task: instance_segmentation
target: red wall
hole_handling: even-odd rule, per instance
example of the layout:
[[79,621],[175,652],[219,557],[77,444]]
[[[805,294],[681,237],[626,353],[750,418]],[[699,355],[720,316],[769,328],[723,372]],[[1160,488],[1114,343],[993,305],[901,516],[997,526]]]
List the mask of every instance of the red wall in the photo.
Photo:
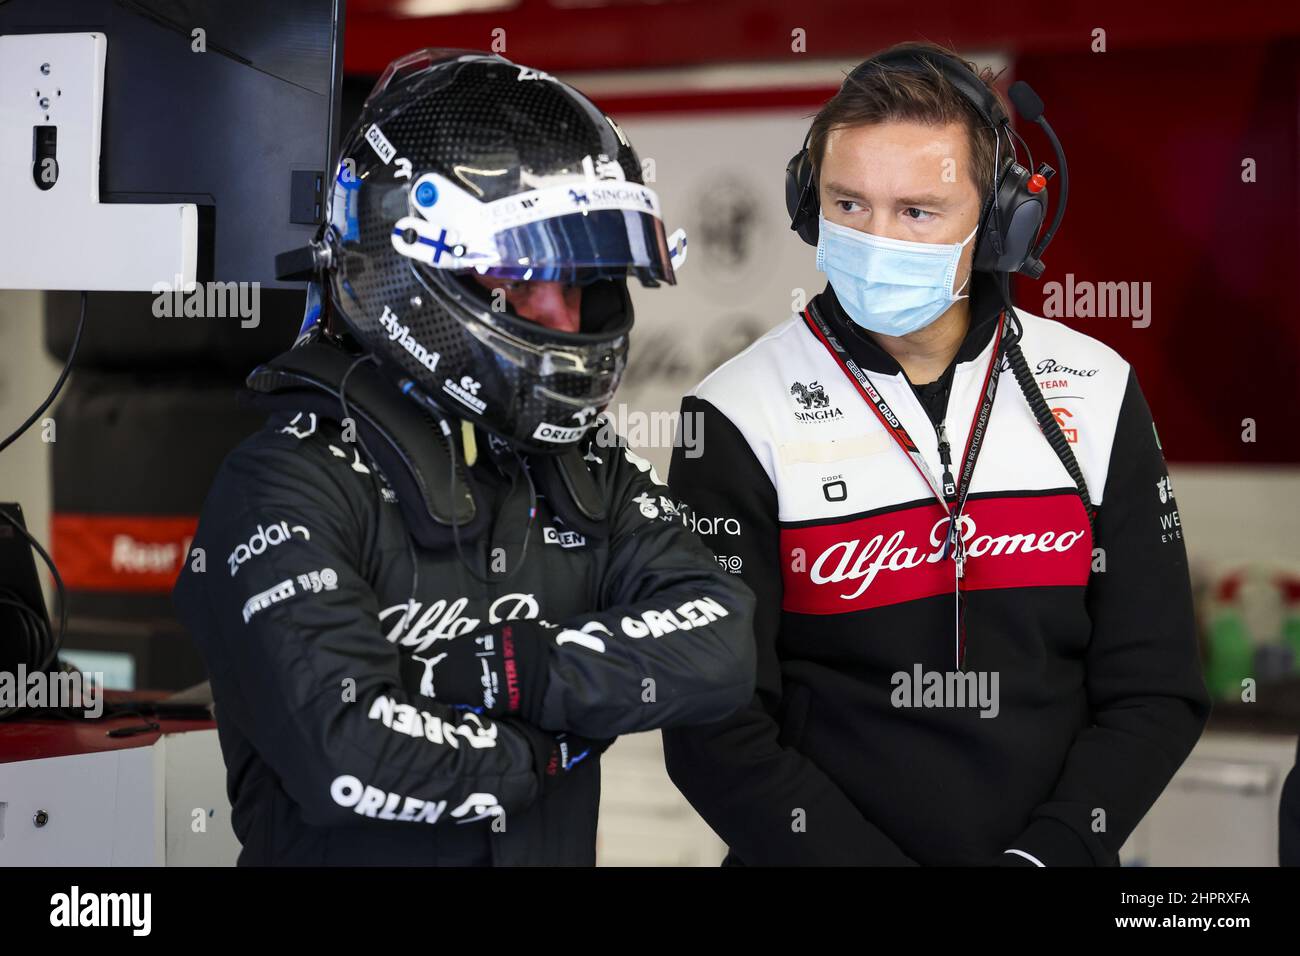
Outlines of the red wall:
[[[1121,319],[1075,319],[1069,323],[1117,348],[1135,367],[1154,412],[1167,457],[1180,462],[1300,462],[1298,366],[1300,362],[1300,318],[1296,290],[1300,274],[1300,163],[1296,126],[1300,115],[1300,44],[1289,42],[1204,46],[1131,52],[1030,55],[1017,59],[1016,76],[1030,81],[1047,105],[1047,115],[1064,143],[1072,175],[1071,197],[1061,232],[1047,255],[1046,283],[1072,272],[1077,280],[1110,281],[1137,280],[1151,282],[1151,325],[1140,329]],[[1019,300],[1036,308],[1042,301],[1042,290],[1022,280]],[[1257,442],[1242,442],[1242,419],[1257,421]],[[1242,182],[1242,160],[1256,159],[1257,182]],[[1040,134],[1029,141],[1036,158],[1050,150]]]

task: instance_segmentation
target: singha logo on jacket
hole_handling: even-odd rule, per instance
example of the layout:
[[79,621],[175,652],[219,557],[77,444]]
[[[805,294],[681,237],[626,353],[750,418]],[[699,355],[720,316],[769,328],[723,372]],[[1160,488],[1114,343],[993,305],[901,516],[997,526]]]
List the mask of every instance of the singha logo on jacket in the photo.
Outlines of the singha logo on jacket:
[[837,407],[830,407],[830,400],[823,385],[818,380],[806,385],[796,380],[790,387],[790,394],[804,411],[795,411],[795,418],[802,422],[822,421],[843,417],[843,411]]

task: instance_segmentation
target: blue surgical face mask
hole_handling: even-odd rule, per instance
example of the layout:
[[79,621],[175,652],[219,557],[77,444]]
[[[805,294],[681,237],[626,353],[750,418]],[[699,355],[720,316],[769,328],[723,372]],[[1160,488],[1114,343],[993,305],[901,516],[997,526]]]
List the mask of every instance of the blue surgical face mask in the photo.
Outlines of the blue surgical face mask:
[[962,251],[976,233],[974,229],[961,243],[933,244],[879,237],[827,221],[819,214],[819,239],[817,249],[817,269],[827,274],[837,298],[847,315],[856,323],[871,332],[898,337],[924,328],[944,313],[953,302],[965,297],[952,289]]

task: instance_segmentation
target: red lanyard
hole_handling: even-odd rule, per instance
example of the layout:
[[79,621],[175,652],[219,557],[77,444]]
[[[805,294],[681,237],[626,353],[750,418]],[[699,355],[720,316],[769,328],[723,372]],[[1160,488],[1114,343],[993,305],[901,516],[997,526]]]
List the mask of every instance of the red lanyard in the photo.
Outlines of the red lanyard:
[[970,429],[962,466],[954,491],[955,510],[950,504],[940,484],[901,421],[893,412],[864,372],[851,357],[816,309],[815,304],[810,303],[804,314],[806,325],[828,351],[837,364],[929,486],[936,500],[950,520],[944,543],[944,556],[951,555],[955,563],[957,612],[956,660],[959,670],[964,660],[965,650],[961,592],[964,575],[965,552],[960,533],[961,519],[972,482],[975,465],[985,437],[1000,374],[1005,314],[1000,314],[991,357],[984,378],[981,394]]

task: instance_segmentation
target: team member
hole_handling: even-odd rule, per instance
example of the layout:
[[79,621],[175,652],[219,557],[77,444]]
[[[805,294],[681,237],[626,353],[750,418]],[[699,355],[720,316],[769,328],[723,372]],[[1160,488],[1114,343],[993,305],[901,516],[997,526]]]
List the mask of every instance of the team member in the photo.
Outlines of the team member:
[[593,864],[601,750],[617,734],[724,717],[753,693],[752,597],[684,526],[650,465],[625,448],[597,446],[588,433],[623,374],[632,319],[626,279],[674,283],[674,264],[655,193],[642,183],[637,155],[618,127],[581,94],[549,76],[490,55],[424,50],[389,67],[345,142],[325,228],[310,260],[324,273],[325,315],[286,353],[252,373],[248,386],[273,412],[265,428],[227,457],[205,505],[194,545],[206,555],[206,571],[193,560],[176,585],[175,601],[209,667],[242,864]]
[[[988,74],[930,45],[905,45],[859,65],[814,121],[786,182],[793,227],[812,244],[830,283],[809,305],[706,378],[683,402],[683,413],[702,416],[704,455],[674,457],[670,483],[714,532],[705,537],[757,594],[758,691],[750,707],[709,726],[664,732],[671,778],[729,845],[734,863],[1108,864],[1198,739],[1209,708],[1196,656],[1187,565],[1176,505],[1148,408],[1130,366],[1110,348],[1068,327],[1009,308],[1009,273],[1041,274],[1041,254],[1060,217],[1041,236],[1050,166],[1031,172],[1012,162],[1009,126]],[[1020,111],[1036,120],[1042,102],[1012,87]]]

